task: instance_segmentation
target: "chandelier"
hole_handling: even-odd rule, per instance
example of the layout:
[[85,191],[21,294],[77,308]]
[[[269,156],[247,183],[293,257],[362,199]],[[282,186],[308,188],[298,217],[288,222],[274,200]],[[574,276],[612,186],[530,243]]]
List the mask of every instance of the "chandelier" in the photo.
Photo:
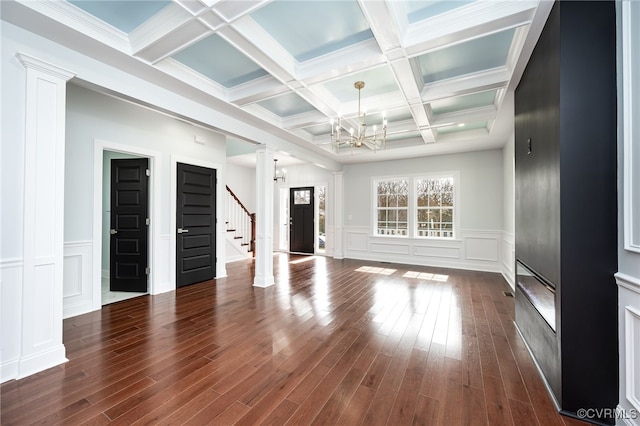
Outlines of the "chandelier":
[[282,173],[279,175],[277,171],[277,163],[278,159],[274,159],[274,175],[273,180],[276,181],[281,180],[283,184],[284,183],[286,182],[286,170],[284,169],[282,169]]
[[342,119],[338,118],[337,122],[331,118],[331,143],[336,152],[339,152],[340,147],[360,148],[364,145],[375,151],[386,147],[387,120],[384,114],[380,133],[379,134],[377,125],[373,125],[373,134],[367,135],[366,111],[361,114],[361,90],[366,84],[362,81],[356,81],[353,86],[358,90],[358,103],[357,132],[352,126],[349,130],[348,135],[343,135],[342,128]]

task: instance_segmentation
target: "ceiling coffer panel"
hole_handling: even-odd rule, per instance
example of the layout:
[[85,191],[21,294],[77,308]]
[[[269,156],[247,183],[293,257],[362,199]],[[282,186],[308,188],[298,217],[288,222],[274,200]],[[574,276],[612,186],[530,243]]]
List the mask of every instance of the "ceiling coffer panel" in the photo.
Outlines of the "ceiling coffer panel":
[[227,88],[233,87],[265,76],[268,73],[218,35],[212,35],[173,55],[173,58],[202,75],[214,81]]
[[[98,44],[88,55],[111,48],[119,54],[95,58],[113,66],[121,66],[115,58],[124,54],[156,73],[164,73],[168,90],[176,87],[210,105],[220,105],[232,118],[251,123],[314,153],[339,162],[364,161],[373,154],[370,149],[378,134],[369,137],[374,128],[387,139],[374,150],[377,159],[385,159],[385,151],[394,151],[388,158],[412,157],[446,152],[445,143],[453,151],[501,148],[513,133],[513,107],[502,108],[505,101],[512,102],[512,91],[528,59],[521,52],[531,52],[550,10],[550,2],[539,1],[407,0],[63,0],[56,2],[37,2],[36,14],[49,7],[53,13],[45,18],[61,26],[69,27]],[[349,150],[349,155],[334,148],[345,141],[352,128],[360,141],[367,142]],[[220,122],[211,127],[234,133]],[[64,31],[47,31],[59,35],[62,45]],[[30,0],[14,0],[29,7]],[[344,134],[338,141],[331,132]]]

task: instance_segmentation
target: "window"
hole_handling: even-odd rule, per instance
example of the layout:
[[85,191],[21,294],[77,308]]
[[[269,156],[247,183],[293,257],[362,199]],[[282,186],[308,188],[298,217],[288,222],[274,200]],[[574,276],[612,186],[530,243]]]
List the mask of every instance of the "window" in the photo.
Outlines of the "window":
[[375,235],[385,235],[406,236],[408,231],[409,191],[408,179],[390,179],[388,180],[379,180],[375,182],[377,202],[375,215],[376,221]]
[[453,239],[457,228],[455,211],[456,197],[456,184],[459,175],[457,171],[444,174],[423,175],[411,177],[373,178],[374,204],[373,227],[375,236],[398,236],[418,238],[434,238]]
[[416,224],[416,236],[423,237],[453,238],[454,184],[454,180],[452,176],[447,177],[427,178],[416,178],[416,196],[417,206],[416,215],[417,219]]

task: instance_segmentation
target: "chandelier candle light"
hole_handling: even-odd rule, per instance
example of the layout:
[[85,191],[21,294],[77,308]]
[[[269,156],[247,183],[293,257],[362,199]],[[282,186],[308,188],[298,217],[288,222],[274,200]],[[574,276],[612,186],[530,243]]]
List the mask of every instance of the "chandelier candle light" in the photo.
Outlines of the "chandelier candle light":
[[358,129],[356,134],[354,128],[350,128],[348,137],[342,136],[342,119],[338,118],[337,125],[334,119],[331,119],[331,144],[338,153],[341,145],[346,145],[352,148],[354,147],[359,148],[365,145],[374,150],[385,148],[386,146],[387,120],[383,112],[382,132],[378,134],[377,129],[377,125],[373,125],[373,135],[366,136],[367,125],[366,122],[366,112],[361,114],[361,90],[366,84],[362,81],[356,81],[353,86],[358,90]]

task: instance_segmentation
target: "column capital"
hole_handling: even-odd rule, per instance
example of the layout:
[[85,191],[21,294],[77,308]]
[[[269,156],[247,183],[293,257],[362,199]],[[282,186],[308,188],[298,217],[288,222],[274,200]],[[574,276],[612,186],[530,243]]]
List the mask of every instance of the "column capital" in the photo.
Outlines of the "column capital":
[[28,69],[32,69],[43,72],[63,80],[67,81],[74,77],[77,74],[60,67],[21,52],[15,54],[23,66]]

